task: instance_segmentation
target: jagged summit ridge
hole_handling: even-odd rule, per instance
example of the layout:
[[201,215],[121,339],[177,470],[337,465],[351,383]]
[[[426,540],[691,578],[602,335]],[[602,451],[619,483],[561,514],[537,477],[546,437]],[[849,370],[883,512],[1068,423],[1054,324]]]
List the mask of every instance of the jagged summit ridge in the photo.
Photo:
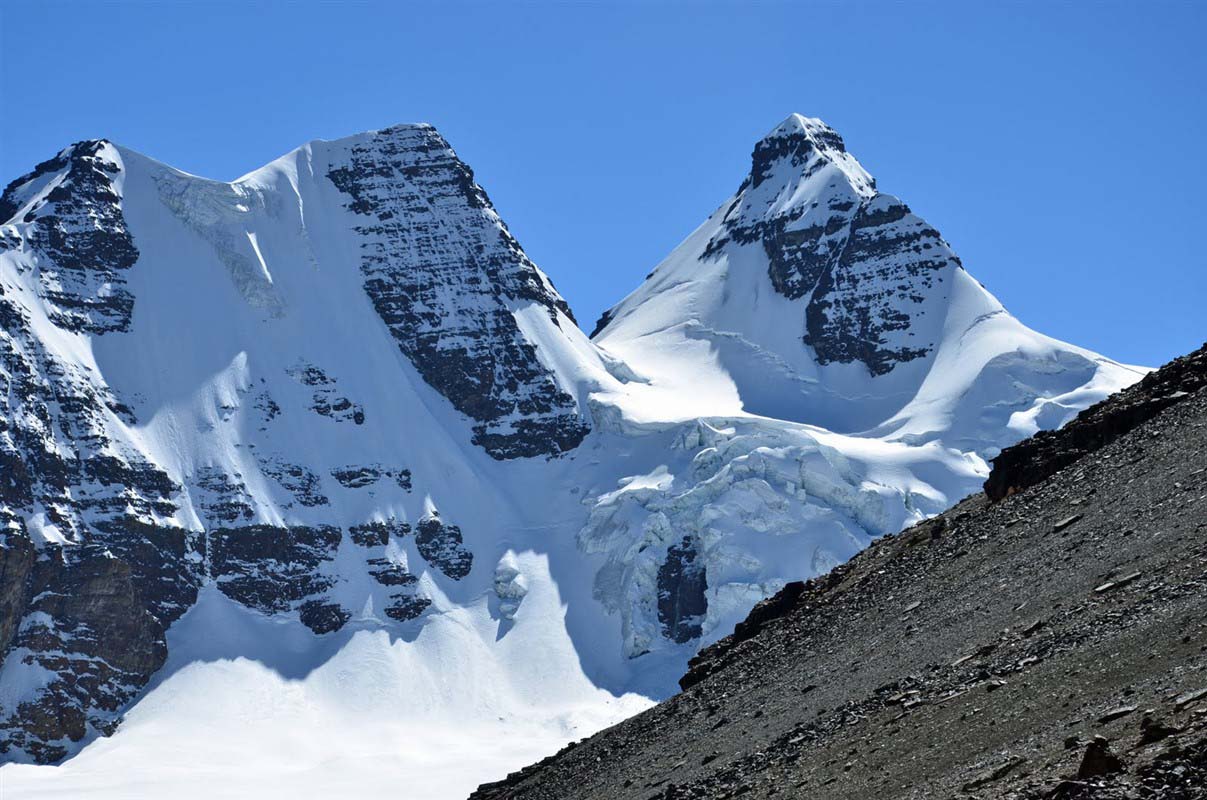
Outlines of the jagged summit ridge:
[[[104,139],[73,144],[9,185],[0,197],[0,220],[17,224],[27,247],[40,253],[38,289],[55,321],[69,329],[99,334],[127,329],[134,299],[126,287],[125,273],[139,258],[121,211],[121,197],[117,179],[121,172],[120,159],[114,147]],[[3,235],[0,248],[19,246],[17,236]]]
[[587,432],[573,399],[537,359],[535,349],[521,334],[512,309],[521,302],[542,306],[555,327],[561,317],[575,324],[568,305],[525,254],[473,179],[473,174],[431,125],[398,126],[357,138],[349,145],[347,163],[329,168],[326,176],[348,199],[346,207],[365,220],[353,228],[363,237],[360,267],[366,292],[402,350],[431,384],[474,421],[474,441],[498,459],[560,453],[574,448]]
[[768,275],[776,291],[792,300],[805,300],[803,343],[812,349],[819,365],[862,363],[873,376],[886,374],[900,364],[928,355],[934,349],[937,332],[922,307],[946,280],[943,272],[960,267],[959,261],[939,235],[897,198],[875,191],[875,181],[847,151],[841,137],[822,121],[793,114],[754,146],[751,171],[722,219],[723,230],[709,241],[704,256],[717,256],[732,243],[740,245],[761,244],[768,260]]
[[[23,197],[36,209],[26,212],[23,224],[33,224],[36,213],[53,232],[29,240],[46,257],[38,265],[45,294],[86,329],[118,330],[127,327],[135,298],[124,288],[121,274],[139,255],[124,225],[120,198],[110,176],[121,177],[125,158],[151,173],[162,201],[212,246],[246,301],[276,316],[284,313],[283,300],[250,226],[260,217],[282,215],[282,192],[297,194],[299,174],[333,185],[354,217],[364,291],[401,350],[427,381],[472,421],[473,441],[496,458],[554,455],[574,448],[587,427],[567,386],[541,364],[530,341],[520,331],[512,313],[529,304],[540,306],[556,329],[563,318],[575,326],[572,310],[546,277],[528,258],[466,166],[432,124],[400,124],[331,141],[315,140],[229,184],[188,175],[103,140],[77,143],[10,185],[0,201],[5,218],[14,216]],[[76,217],[36,210],[54,200],[74,202]],[[310,239],[301,197],[283,199],[298,204],[297,236]],[[304,263],[318,268],[313,246],[304,252]],[[65,221],[81,229],[63,231]],[[325,175],[313,171],[325,163]]]
[[[981,450],[989,458],[997,447],[1035,431],[1029,425],[1040,407],[1067,419],[1068,409],[1060,397],[1101,370],[1127,377],[1095,355],[1040,336],[1019,324],[983,286],[971,277],[942,235],[895,196],[879,191],[873,178],[848,151],[840,135],[820,120],[793,114],[754,144],[750,170],[735,193],[648,276],[644,284],[605,314],[591,337],[598,345],[666,387],[710,386],[719,408],[820,425],[835,431],[872,433],[915,442],[942,437],[995,443]],[[1009,399],[985,409],[974,402],[976,384],[1005,386]],[[992,432],[1019,425],[1007,438]],[[1057,377],[1077,372],[1077,382]]]
[[[522,251],[465,165],[432,126],[408,125],[304,146],[231,184],[189,175],[102,139],[73,144],[9,185],[0,198],[0,548],[1,591],[0,756],[56,761],[97,733],[111,733],[123,708],[165,662],[167,631],[208,587],[256,613],[291,616],[319,636],[340,630],[355,618],[386,627],[413,621],[475,568],[473,545],[488,529],[475,498],[495,491],[474,478],[477,461],[555,457],[573,449],[589,431],[579,400],[582,375],[549,365],[577,365],[585,343],[564,300]],[[595,360],[580,369],[606,374]]]
[[864,196],[871,196],[875,190],[875,181],[847,151],[843,140],[839,133],[819,119],[793,113],[771,131],[756,144],[752,156],[752,167],[750,175],[739,189],[740,194],[748,182],[751,188],[757,188],[770,177],[779,162],[786,162],[790,168],[799,171],[801,180],[807,179],[811,173],[827,165],[831,165],[840,171],[854,190]]
[[[744,186],[621,305],[594,343],[577,328],[568,306],[511,235],[473,174],[433,127],[410,124],[304,145],[231,183],[197,178],[105,141],[71,147],[8,190],[0,266],[0,760],[58,762],[139,709],[179,709],[172,676],[185,664],[215,698],[255,685],[264,696],[320,709],[345,698],[339,673],[368,649],[374,683],[355,699],[375,711],[347,735],[371,749],[397,741],[397,725],[457,720],[457,737],[481,735],[489,748],[528,739],[507,726],[522,717],[553,742],[615,721],[621,713],[671,690],[687,659],[789,581],[824,573],[882,535],[946,507],[985,480],[987,456],[1038,427],[1051,427],[1135,374],[1108,360],[1025,330],[956,265],[925,266],[938,244],[897,200],[880,194],[835,133],[817,121],[794,117],[757,145]],[[139,726],[123,723],[116,737],[67,761],[66,779],[112,747],[127,753],[162,747],[216,764],[225,758],[160,741],[138,745]],[[287,674],[298,693],[280,699],[274,674],[215,680],[212,663],[242,656],[307,667]],[[255,749],[276,734],[261,727],[253,737],[258,775],[277,775],[277,755]],[[224,730],[233,718],[207,703],[194,729]],[[404,762],[393,751],[373,761],[392,787]],[[158,701],[135,704],[151,680]]]

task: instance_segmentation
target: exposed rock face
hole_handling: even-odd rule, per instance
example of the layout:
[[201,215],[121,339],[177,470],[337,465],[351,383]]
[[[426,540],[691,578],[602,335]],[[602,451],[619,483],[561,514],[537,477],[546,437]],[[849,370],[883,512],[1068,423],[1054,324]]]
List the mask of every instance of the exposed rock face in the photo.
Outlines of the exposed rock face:
[[[847,153],[841,137],[821,122],[792,117],[755,146],[750,173],[724,217],[723,233],[710,241],[705,254],[714,257],[731,244],[761,243],[769,260],[768,273],[777,292],[792,300],[806,298],[803,342],[814,349],[819,364],[862,362],[874,376],[886,374],[899,364],[927,355],[934,349],[939,330],[919,325],[917,319],[927,313],[926,301],[960,262],[938,233],[895,197],[877,192],[873,181]],[[811,181],[823,184],[815,188],[820,199],[811,203],[792,202],[792,196]]]
[[116,182],[123,170],[111,145],[99,141],[76,144],[5,189],[0,216],[9,223],[5,237],[33,282],[0,286],[0,611],[0,641],[7,671],[19,664],[44,676],[41,691],[4,710],[0,725],[0,754],[21,751],[38,760],[55,761],[90,732],[110,732],[121,710],[166,658],[165,629],[193,603],[200,578],[195,562],[187,557],[198,545],[197,537],[169,522],[180,486],[136,449],[112,436],[113,419],[131,423],[134,417],[94,373],[62,357],[35,334],[23,293],[35,290],[53,323],[68,333],[101,335],[127,329],[133,305],[123,274],[139,256],[123,219]]
[[699,637],[701,633],[701,620],[707,609],[707,576],[703,565],[697,563],[697,552],[690,537],[684,537],[682,541],[669,547],[667,558],[658,571],[658,613],[665,637],[677,643],[683,643]]
[[458,526],[445,523],[436,511],[419,520],[416,535],[416,545],[423,558],[438,568],[446,575],[455,580],[465,577],[472,567],[473,555],[464,545],[461,531]]
[[374,581],[389,589],[388,602],[382,611],[386,616],[400,622],[417,618],[432,604],[430,599],[417,593],[419,579],[409,570],[405,561],[399,559],[395,546],[404,538],[411,535],[413,529],[409,524],[393,519],[382,521],[375,521],[353,526],[348,530],[352,541],[366,550],[365,561],[369,568],[368,572]]
[[324,506],[329,504],[328,498],[321,492],[321,478],[304,465],[290,463],[278,457],[270,457],[261,460],[261,469],[277,481],[301,505],[307,507]]
[[591,331],[590,336],[593,338],[607,327],[612,319],[612,310],[605,310],[597,320]]
[[357,489],[372,486],[384,477],[388,477],[394,480],[399,487],[407,491],[411,490],[411,472],[406,469],[391,469],[376,464],[363,466],[351,465],[334,469],[330,473],[345,488]]
[[347,208],[366,220],[355,229],[363,236],[361,266],[366,291],[403,352],[426,379],[460,411],[474,420],[474,441],[498,459],[558,454],[575,448],[589,430],[578,415],[576,405],[536,357],[535,348],[522,336],[511,310],[517,302],[539,303],[557,325],[559,314],[574,322],[567,305],[521,250],[469,170],[431,125],[406,125],[381,131],[353,149],[348,164],[332,168],[327,177],[350,198]]
[[25,531],[10,529],[0,549],[0,574],[4,588],[0,634],[6,655],[5,670],[16,669],[18,664],[41,672],[46,682],[41,691],[17,704],[0,723],[0,754],[21,749],[37,760],[54,761],[66,755],[71,744],[94,732],[111,733],[123,708],[164,661],[167,651],[164,636],[166,629],[195,599],[199,578],[187,556],[192,542],[185,531],[126,520],[91,530],[91,542],[36,547]]
[[[938,510],[979,483],[963,445],[924,448],[828,434],[782,421],[798,390],[821,385],[817,361],[856,365],[829,374],[883,377],[931,347],[930,303],[951,270],[938,237],[872,184],[829,128],[796,119],[757,146],[752,172],[722,227],[719,214],[694,244],[685,287],[700,273],[734,271],[724,290],[744,317],[788,342],[755,342],[727,329],[657,323],[686,337],[675,353],[703,352],[778,380],[764,400],[791,384],[788,400],[773,412],[680,408],[706,391],[667,389],[661,373],[587,342],[550,282],[526,257],[464,165],[431,126],[411,125],[305,146],[232,183],[201,180],[104,141],[77,144],[7,188],[0,204],[0,760],[56,762],[110,731],[165,661],[169,627],[215,590],[250,612],[324,636],[344,627],[419,630],[436,596],[449,598],[458,613],[527,637],[526,624],[559,626],[557,615],[525,614],[524,604],[543,609],[566,576],[586,578],[569,548],[542,564],[554,536],[569,537],[594,566],[590,600],[576,592],[571,648],[606,673],[640,672],[630,658],[674,665],[792,579],[826,572],[878,536]],[[998,389],[951,391],[979,412],[983,397],[1008,416],[1056,393],[1032,378],[1034,358],[1018,356],[1008,376],[1019,397],[998,404]],[[1058,385],[1083,390],[1065,408],[1112,384],[1091,366]],[[753,294],[792,314],[788,324],[744,303]],[[888,446],[900,480],[874,468]],[[948,427],[919,426],[900,436],[937,437]],[[636,422],[633,405],[673,412]],[[583,452],[589,401],[597,434]],[[994,334],[1013,351],[1021,333]],[[625,314],[607,314],[600,325],[625,324]],[[620,640],[579,633],[619,629]],[[176,631],[208,617],[204,607]]]
[[223,593],[240,603],[267,613],[279,612],[302,608],[302,622],[319,634],[337,629],[351,616],[323,599],[323,595],[334,583],[334,578],[322,573],[321,566],[333,558],[342,538],[342,532],[337,528],[328,526],[283,528],[261,525],[230,529],[221,527],[208,533],[211,577]]
[[350,421],[360,426],[365,420],[364,407],[337,393],[337,382],[318,367],[303,361],[289,369],[289,375],[303,385],[314,388],[310,409],[323,416],[339,421]]
[[198,493],[197,504],[204,513],[206,520],[213,524],[227,524],[254,519],[255,511],[252,505],[252,498],[243,482],[221,470],[210,465],[198,469],[193,481]]
[[[12,638],[6,642],[8,658],[44,672],[49,682],[37,697],[19,704],[0,726],[0,750],[22,749],[40,761],[56,760],[67,754],[66,741],[80,741],[91,729],[103,733],[111,732],[124,705],[163,663],[168,652],[164,639],[167,619],[149,610],[143,596],[143,586],[150,576],[137,574],[128,563],[93,547],[67,555],[61,549],[36,562],[26,555],[31,547],[10,540],[4,550],[7,562],[15,556],[24,560],[24,579],[13,582],[27,587],[26,613]],[[5,564],[5,580],[16,578]],[[7,618],[4,627],[11,628],[14,617]]]
[[1124,762],[1112,750],[1108,740],[1101,736],[1096,736],[1087,747],[1077,773],[1077,778],[1083,780],[1127,771]]
[[959,262],[935,230],[910,212],[908,207],[889,195],[879,194],[861,206],[850,224],[846,243],[836,265],[821,274],[806,313],[807,333],[803,341],[814,348],[821,363],[862,361],[874,375],[890,372],[896,364],[928,355],[936,343],[934,339],[914,345],[908,339],[916,317],[926,312],[919,307],[933,288],[944,280],[943,272],[959,267]]
[[387,521],[376,521],[350,526],[349,532],[353,542],[363,547],[386,546],[393,537],[401,537],[409,535],[412,531],[411,526],[406,523],[391,519]]
[[40,290],[49,307],[55,323],[67,330],[99,334],[127,329],[135,300],[126,288],[125,273],[139,256],[122,214],[121,199],[113,179],[122,172],[111,145],[103,140],[76,143],[9,185],[0,198],[0,222],[22,222],[24,246],[36,252]]
[[[363,553],[360,568],[377,588],[377,611],[383,620],[414,620],[432,604],[420,588],[419,573],[429,565],[455,581],[467,576],[474,561],[459,528],[432,514],[413,529],[400,501],[412,490],[412,470],[376,461],[320,460],[296,430],[368,429],[373,418],[330,363],[294,355],[251,382],[245,353],[233,360],[228,382],[206,388],[215,413],[192,420],[202,438],[221,439],[221,426],[242,427],[226,453],[216,447],[185,464],[163,465],[144,445],[151,421],[135,414],[142,397],[121,401],[91,354],[98,337],[124,337],[122,347],[140,356],[149,345],[133,322],[132,269],[165,270],[163,249],[146,265],[128,224],[125,191],[133,180],[144,189],[140,203],[162,203],[161,212],[185,225],[178,242],[203,241],[245,302],[272,321],[290,313],[263,253],[269,244],[245,229],[251,216],[281,217],[283,200],[260,185],[206,182],[136,158],[140,175],[131,178],[130,154],[102,140],[74,145],[11,184],[0,198],[0,495],[0,756],[5,760],[58,761],[96,734],[106,735],[167,657],[166,630],[197,601],[199,587],[210,581],[235,602],[266,614],[293,616],[319,635],[340,629],[353,615],[335,599],[339,588],[357,577],[335,567],[342,546]],[[539,361],[511,312],[535,301],[555,324],[571,318],[564,302],[520,250],[469,173],[432,129],[416,125],[374,135],[331,175],[370,222],[348,237],[362,251],[364,286],[402,350],[424,377],[474,420],[474,440],[497,458],[558,454],[576,445],[587,431],[574,402]],[[346,492],[380,500],[387,515],[338,512],[332,501]],[[415,248],[430,260],[414,263]],[[409,566],[408,550],[423,560]]]

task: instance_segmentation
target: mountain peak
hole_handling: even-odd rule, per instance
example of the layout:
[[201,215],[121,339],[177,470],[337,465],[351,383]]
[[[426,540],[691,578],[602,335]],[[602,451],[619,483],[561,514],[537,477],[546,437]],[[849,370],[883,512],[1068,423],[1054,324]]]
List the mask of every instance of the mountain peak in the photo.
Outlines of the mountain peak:
[[[656,372],[659,355],[705,339],[715,343],[698,364],[681,372],[686,385],[698,385],[702,374],[714,374],[718,386],[727,386],[746,411],[849,431],[869,430],[895,416],[915,396],[948,351],[957,352],[960,332],[975,324],[988,337],[988,318],[1011,330],[1000,341],[1029,341],[1032,334],[1010,319],[996,300],[965,273],[960,260],[938,232],[897,197],[878,192],[873,178],[848,151],[841,136],[821,120],[792,113],[754,144],[750,172],[732,197],[652,273],[646,284],[608,312],[593,338],[639,371]],[[960,380],[975,381],[975,370],[964,360]],[[994,343],[983,351],[1009,362]],[[975,434],[985,440],[995,434],[981,427]],[[925,434],[931,422],[918,421],[918,430]],[[938,378],[932,385],[951,386]],[[962,388],[943,395],[960,396]]]
[[[816,131],[827,133],[837,137],[837,133],[819,118],[812,118],[793,112],[766,135],[764,139],[804,133],[809,134]],[[841,138],[839,142],[841,147]]]
[[[862,197],[868,197],[875,193],[875,180],[846,149],[843,139],[836,131],[821,120],[793,113],[757,142],[753,150],[751,171],[739,191],[758,189],[766,183],[770,183],[770,191],[780,194],[790,186],[795,189],[816,176],[828,181],[833,177],[840,177],[841,188]],[[789,199],[799,193],[794,191],[780,200]]]
[[[324,741],[304,752],[269,746],[282,718],[353,723],[392,786],[427,768],[394,752],[399,725],[482,737],[448,750],[512,758],[513,720],[554,739],[610,722],[638,708],[618,692],[669,692],[695,645],[722,635],[760,599],[788,581],[823,573],[871,541],[978,488],[984,459],[1031,427],[1050,426],[1135,374],[1021,328],[964,273],[940,237],[896,198],[881,194],[825,123],[794,115],[755,147],[753,176],[619,307],[594,344],[581,335],[563,298],[517,243],[466,165],[432,125],[401,125],[302,146],[234,183],[196,177],[102,139],[67,147],[0,197],[0,451],[0,761],[60,761],[122,726],[115,742],[86,750],[108,763],[168,763],[180,751],[199,764],[223,760],[189,731],[214,731],[202,742],[250,741],[243,767],[274,780],[329,754]],[[254,732],[238,713],[250,692],[288,705]],[[198,695],[212,718],[162,725]],[[137,725],[120,724],[144,690],[159,693]],[[100,781],[85,756],[62,774]],[[238,658],[252,669],[234,681],[219,661]],[[133,743],[152,730],[154,755]],[[348,715],[345,698],[374,713]],[[347,671],[373,679],[344,685]]]
[[105,139],[82,140],[62,149],[54,156],[38,164],[29,172],[11,181],[0,196],[0,224],[11,221],[23,209],[28,212],[31,205],[45,206],[48,191],[54,189],[51,185],[75,169],[96,166],[111,172],[114,152],[112,143]]

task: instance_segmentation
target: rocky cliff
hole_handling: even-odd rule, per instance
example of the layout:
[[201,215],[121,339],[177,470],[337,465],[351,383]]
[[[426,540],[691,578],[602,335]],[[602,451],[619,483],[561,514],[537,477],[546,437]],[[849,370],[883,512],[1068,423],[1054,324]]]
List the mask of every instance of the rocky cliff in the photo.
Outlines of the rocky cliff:
[[[475,715],[485,748],[550,747],[669,695],[689,659],[790,582],[828,573],[877,538],[943,510],[981,485],[998,450],[1039,429],[1054,427],[1144,372],[1025,329],[970,277],[935,230],[875,185],[831,128],[794,114],[755,145],[750,171],[737,192],[587,339],[549,279],[527,257],[468,168],[431,125],[403,125],[303,146],[231,183],[191,176],[108,141],[79,142],[10,184],[0,202],[0,760],[68,764],[54,780],[121,762],[105,756],[70,758],[91,742],[124,754],[123,721],[182,705],[150,700],[189,676],[210,675],[205,712],[242,685],[216,676],[222,664],[252,662],[294,683],[263,688],[279,705],[317,709],[366,669],[376,681],[353,704],[383,711],[346,729],[349,738],[404,719],[429,730]],[[262,720],[168,751],[202,753],[253,729]],[[271,758],[300,748],[257,749],[269,730],[247,746],[264,757],[255,774],[274,775]],[[517,717],[527,719],[540,736],[508,737]],[[38,773],[5,766],[6,787]],[[370,649],[365,667],[329,669]],[[391,757],[376,764],[383,777],[403,763]],[[169,746],[162,734],[137,747]],[[279,780],[299,780],[283,762]]]

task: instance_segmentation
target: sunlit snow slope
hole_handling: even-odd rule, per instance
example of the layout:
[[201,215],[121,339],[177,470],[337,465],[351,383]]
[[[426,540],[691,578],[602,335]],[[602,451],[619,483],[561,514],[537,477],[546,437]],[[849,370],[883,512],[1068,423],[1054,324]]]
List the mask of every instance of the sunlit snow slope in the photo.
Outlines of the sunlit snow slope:
[[78,143],[11,184],[0,199],[0,575],[0,759],[0,787],[24,797],[248,796],[326,797],[355,790],[408,797],[455,797],[669,694],[691,653],[727,633],[761,597],[849,558],[874,537],[941,510],[978,487],[996,450],[1042,427],[1053,427],[1143,372],[1028,331],[967,273],[936,232],[875,184],[824,123],[793,115],[755,146],[751,172],[737,192],[586,337],[548,279],[529,261],[465,166],[430,125],[408,125],[305,146],[231,184],[194,178],[106,141]]

